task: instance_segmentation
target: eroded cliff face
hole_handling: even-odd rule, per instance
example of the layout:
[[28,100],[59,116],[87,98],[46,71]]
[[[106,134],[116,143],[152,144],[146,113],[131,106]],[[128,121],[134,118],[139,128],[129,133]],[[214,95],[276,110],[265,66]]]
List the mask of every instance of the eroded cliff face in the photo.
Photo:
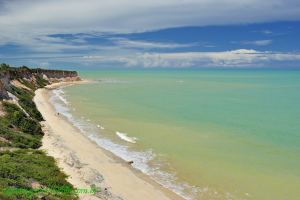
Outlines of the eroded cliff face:
[[56,70],[51,70],[39,69],[35,69],[36,73],[39,73],[45,75],[49,78],[58,78],[56,79],[63,78],[74,78],[78,77],[78,73],[75,71]]
[[0,82],[0,100],[3,99],[9,99],[9,97],[6,89],[5,88],[3,83],[2,82],[1,80]]
[[66,81],[76,81],[80,80],[80,77],[79,77],[77,72],[76,71],[72,71],[56,70],[42,70],[38,69],[37,72],[38,74],[42,74],[43,78],[51,82],[51,83],[55,82]]
[[0,100],[5,99],[9,99],[9,96],[7,91],[10,89],[10,80],[9,76],[10,77],[8,73],[5,73],[1,74],[0,72]]
[[77,72],[75,71],[57,70],[35,69],[31,69],[26,67],[23,67],[19,68],[11,68],[0,71],[0,100],[6,99],[10,98],[8,93],[14,85],[15,87],[17,83],[21,84],[25,87],[31,87],[38,88],[54,82],[67,81],[75,81],[80,80],[80,79]]

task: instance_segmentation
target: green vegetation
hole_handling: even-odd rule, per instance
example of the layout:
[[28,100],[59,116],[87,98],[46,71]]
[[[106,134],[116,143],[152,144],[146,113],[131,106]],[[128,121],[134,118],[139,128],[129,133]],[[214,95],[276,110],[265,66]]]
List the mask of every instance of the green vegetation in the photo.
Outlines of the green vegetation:
[[18,131],[16,131],[7,127],[0,122],[0,137],[5,139],[6,140],[8,141],[4,142],[0,142],[0,147],[9,147],[26,148],[30,148],[35,149],[40,147],[41,145],[41,137],[39,137],[28,134]]
[[10,69],[9,65],[3,63],[3,64],[0,65],[0,73],[8,71]]
[[36,88],[35,84],[32,84],[34,83],[27,81],[29,80],[21,79],[22,78],[18,79],[18,81],[27,87],[32,90],[35,90]]
[[5,101],[1,103],[2,110],[5,112],[5,115],[0,117],[0,200],[17,200],[21,199],[28,200],[36,199],[55,200],[69,200],[78,199],[74,189],[66,180],[66,175],[60,171],[56,164],[55,160],[51,157],[47,156],[44,152],[36,149],[42,145],[41,140],[44,134],[39,122],[43,120],[42,116],[36,107],[33,101],[34,93],[33,91],[50,83],[42,77],[39,69],[30,69],[25,66],[18,68],[13,68],[5,64],[0,64],[0,77],[9,74],[10,80],[17,80],[31,90],[9,85],[6,89],[18,98],[18,105]]
[[36,77],[36,84],[39,86],[37,87],[41,87],[40,88],[45,86],[49,84],[49,82],[47,80],[43,79],[43,77],[39,74],[37,74]]
[[[5,73],[9,73],[10,74],[10,78],[18,80],[29,88],[34,89],[40,88],[45,86],[50,83],[42,77],[42,72],[47,70],[39,69],[31,69],[26,66],[18,67],[19,68],[11,67],[6,64],[1,64],[0,67],[0,75]],[[54,74],[55,73],[63,73],[63,71],[59,70],[52,70]],[[24,79],[25,78],[29,78],[27,77],[32,76],[30,82],[29,81]]]
[[34,93],[25,89],[23,89],[12,86],[10,92],[16,96],[19,100],[19,103],[22,108],[31,116],[38,121],[42,121],[43,120],[42,116],[38,110],[37,109],[33,101],[32,100],[34,96]]
[[3,120],[4,124],[8,124],[6,125],[11,126],[18,128],[20,131],[33,135],[43,135],[43,133],[41,127],[41,126],[37,120],[31,118],[24,113],[17,105],[10,103],[5,102],[4,101],[3,106],[7,114],[6,115]]
[[[67,200],[72,199],[77,199],[76,195],[71,192],[75,189],[66,180],[66,175],[62,173],[56,165],[54,159],[46,155],[42,151],[34,150],[19,150],[12,152],[0,152],[0,199],[7,200],[23,199],[27,200],[32,199],[44,199],[42,198],[52,200],[63,199]],[[41,192],[29,192],[35,187],[42,189],[49,188],[50,193],[45,193],[46,190],[41,190]],[[18,189],[23,188],[23,192],[16,193],[16,192],[10,194],[7,188],[14,189],[12,188]]]

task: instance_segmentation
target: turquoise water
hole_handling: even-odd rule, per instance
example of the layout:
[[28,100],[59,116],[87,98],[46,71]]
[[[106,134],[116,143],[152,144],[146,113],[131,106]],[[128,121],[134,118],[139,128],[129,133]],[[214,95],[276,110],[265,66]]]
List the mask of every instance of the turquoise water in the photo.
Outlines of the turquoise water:
[[66,113],[72,114],[72,120],[77,123],[86,133],[100,145],[127,160],[135,160],[135,167],[150,175],[157,181],[181,195],[191,199],[259,199],[263,200],[272,199],[299,199],[300,191],[300,71],[289,71],[211,70],[184,70],[180,71],[170,70],[121,70],[103,71],[80,71],[81,78],[96,80],[95,83],[68,87],[55,93],[68,101]]

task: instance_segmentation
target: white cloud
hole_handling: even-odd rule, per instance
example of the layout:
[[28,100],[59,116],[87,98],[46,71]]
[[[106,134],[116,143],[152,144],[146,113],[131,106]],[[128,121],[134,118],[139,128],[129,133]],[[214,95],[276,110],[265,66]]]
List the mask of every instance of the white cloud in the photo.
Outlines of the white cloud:
[[181,68],[198,67],[196,68],[207,67],[259,67],[263,66],[267,63],[270,63],[276,61],[300,61],[300,53],[286,53],[266,52],[262,52],[249,49],[241,49],[237,50],[220,52],[194,52],[172,53],[147,53],[131,55],[111,56],[86,56],[82,58],[88,62],[104,63],[109,62],[114,62],[121,63],[129,67],[142,67],[149,68],[162,67]]
[[[291,62],[300,63],[300,53],[287,53],[264,51],[258,51],[251,49],[237,49],[237,50],[217,52],[187,52],[165,53],[140,53],[129,51],[130,52],[118,51],[114,51],[114,53],[85,56],[75,55],[66,55],[62,56],[58,54],[54,56],[52,55],[47,57],[43,55],[30,57],[30,55],[22,58],[12,57],[9,59],[15,61],[19,64],[28,63],[35,66],[46,62],[49,67],[52,63],[67,63],[72,66],[76,65],[103,66],[110,66],[142,68],[204,68],[209,67],[214,68],[218,67],[231,68],[238,68],[249,67],[253,68],[266,67],[284,67],[276,64]],[[289,67],[292,65],[283,65]]]
[[[166,28],[188,26],[221,25],[255,23],[276,21],[295,20],[300,20],[300,5],[299,0],[270,0],[266,1],[256,0],[129,0],[113,0],[109,1],[101,0],[16,0],[0,1],[0,45],[13,44],[19,47],[23,52],[58,55],[65,55],[80,52],[82,56],[87,52],[102,55],[102,56],[62,58],[46,58],[42,61],[46,63],[56,60],[72,62],[117,62],[128,66],[155,67],[182,67],[215,66],[245,66],[274,61],[293,60],[299,61],[299,54],[293,53],[285,54],[281,53],[259,52],[252,50],[242,50],[218,52],[195,52],[173,53],[149,53],[139,54],[137,49],[167,49],[191,47],[196,44],[187,44],[152,42],[142,40],[114,39],[115,45],[109,46],[101,46],[87,41],[88,34],[123,33],[129,33],[156,30]],[[48,37],[52,34],[75,34],[81,32],[85,36],[79,36],[73,39]],[[256,40],[247,42],[259,46],[271,44],[272,40]],[[205,47],[214,47],[214,45],[208,45]],[[269,30],[264,34],[270,34]]]
[[242,44],[247,44],[251,45],[264,46],[270,45],[272,42],[272,40],[256,40],[254,41],[243,41]]
[[269,35],[273,33],[272,31],[268,30],[262,30],[261,32],[264,34]]
[[131,40],[124,38],[112,38],[112,42],[113,40],[115,44],[121,47],[132,48],[151,49],[158,49],[160,48],[165,49],[182,48],[191,47],[196,45],[198,44],[187,44],[169,43],[151,42],[147,41]]
[[13,0],[15,1],[4,1],[0,6],[0,28],[1,26],[0,39],[0,43],[11,42],[21,42],[25,43],[29,40],[38,36],[59,33],[75,33],[108,32],[119,33],[145,31],[172,27],[233,24],[248,23],[255,23],[282,20],[300,20],[300,5],[298,0],[270,0],[266,1],[256,0],[165,0],[117,0],[108,1],[102,0],[33,0],[21,1]]

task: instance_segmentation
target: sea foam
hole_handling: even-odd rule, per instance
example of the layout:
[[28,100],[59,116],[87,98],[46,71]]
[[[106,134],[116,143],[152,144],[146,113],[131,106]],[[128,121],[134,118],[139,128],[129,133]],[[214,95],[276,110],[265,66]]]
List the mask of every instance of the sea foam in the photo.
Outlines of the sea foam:
[[64,95],[64,92],[60,89],[55,89],[57,90],[53,90],[54,95],[61,100],[64,104],[68,105],[69,103],[63,95]]
[[117,131],[116,134],[118,137],[127,142],[134,143],[136,143],[137,138],[133,137],[126,136],[128,135],[126,133],[122,133]]
[[98,124],[97,127],[101,129],[102,130],[106,129],[102,126]]

